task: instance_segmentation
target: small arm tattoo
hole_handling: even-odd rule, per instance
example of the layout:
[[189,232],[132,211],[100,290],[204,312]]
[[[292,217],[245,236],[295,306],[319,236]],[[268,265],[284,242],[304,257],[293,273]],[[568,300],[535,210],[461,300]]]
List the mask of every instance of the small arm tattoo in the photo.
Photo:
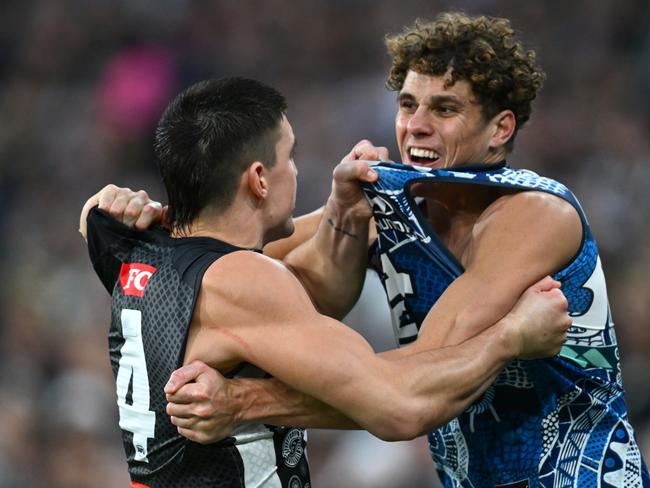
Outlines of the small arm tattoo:
[[343,234],[356,240],[360,239],[359,238],[356,234],[349,232],[342,228],[336,226],[335,222],[330,218],[328,218],[327,223],[335,230],[333,231],[339,232]]

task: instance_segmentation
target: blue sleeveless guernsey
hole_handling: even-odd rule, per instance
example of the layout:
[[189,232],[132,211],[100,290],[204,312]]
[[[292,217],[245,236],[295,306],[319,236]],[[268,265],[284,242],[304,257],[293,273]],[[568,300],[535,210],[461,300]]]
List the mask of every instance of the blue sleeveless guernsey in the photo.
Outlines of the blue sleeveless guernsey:
[[392,163],[381,163],[374,166],[380,178],[374,185],[362,184],[371,205],[378,232],[372,259],[383,283],[391,309],[395,335],[400,345],[415,341],[420,325],[431,307],[444,291],[465,269],[436,235],[407,189],[411,183],[421,181],[492,186],[521,191],[535,190],[553,194],[569,202],[579,213],[583,228],[583,236],[579,251],[569,264],[554,275],[569,303],[569,312],[574,322],[560,354],[552,358],[530,361],[517,360],[509,364],[480,399],[447,425],[429,434],[430,451],[444,487],[532,487],[618,487],[623,488],[650,487],[650,480],[630,424],[624,399],[616,338],[610,314],[605,281],[596,245],[584,213],[574,195],[561,183],[526,170],[514,170],[504,165],[463,167],[451,170],[438,170]]

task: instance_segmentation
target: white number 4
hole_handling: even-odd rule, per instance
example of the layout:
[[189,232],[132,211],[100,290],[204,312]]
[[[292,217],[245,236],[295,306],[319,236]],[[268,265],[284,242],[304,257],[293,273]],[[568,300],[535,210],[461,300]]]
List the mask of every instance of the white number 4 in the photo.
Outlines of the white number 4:
[[[116,380],[117,402],[119,409],[119,424],[120,428],[133,434],[133,442],[136,461],[147,462],[147,440],[154,437],[155,427],[155,412],[149,409],[150,396],[149,391],[149,383],[141,330],[141,312],[137,310],[125,309],[121,313],[121,322],[125,342],[121,349],[121,356]],[[132,378],[132,404],[126,404],[126,396]]]

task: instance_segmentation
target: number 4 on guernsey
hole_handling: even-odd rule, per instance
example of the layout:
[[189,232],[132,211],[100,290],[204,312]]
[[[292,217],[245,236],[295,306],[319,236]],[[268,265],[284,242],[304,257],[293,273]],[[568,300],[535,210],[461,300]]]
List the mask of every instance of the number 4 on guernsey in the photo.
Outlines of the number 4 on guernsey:
[[[119,409],[119,422],[120,428],[133,434],[133,443],[135,451],[134,460],[148,463],[147,455],[148,451],[147,440],[154,437],[155,429],[155,412],[149,409],[150,396],[149,391],[149,383],[141,329],[142,316],[140,310],[123,309],[121,313],[121,322],[123,334],[125,341],[121,349],[121,354],[116,381],[117,397],[117,402]],[[127,405],[127,397],[129,385],[132,381],[132,403]]]

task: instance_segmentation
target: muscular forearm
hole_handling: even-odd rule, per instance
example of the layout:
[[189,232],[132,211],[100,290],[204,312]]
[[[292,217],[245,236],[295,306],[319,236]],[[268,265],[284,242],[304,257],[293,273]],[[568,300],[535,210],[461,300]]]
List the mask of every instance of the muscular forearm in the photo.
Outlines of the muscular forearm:
[[359,297],[363,284],[367,263],[369,220],[367,215],[358,215],[355,211],[340,207],[330,198],[323,212],[323,216],[314,237],[288,254],[284,261],[298,277],[309,294],[318,310],[322,313],[340,319],[347,314]]
[[[496,323],[510,311],[521,293],[515,294],[501,284],[488,287],[481,279],[476,277],[470,270],[454,281],[437,301],[426,316],[419,331],[417,340],[407,348],[421,351],[456,345],[476,335]],[[498,288],[501,293],[497,296],[491,288]]]
[[323,402],[291,388],[277,380],[236,379],[235,391],[239,414],[238,422],[258,421],[276,425],[293,425],[315,428],[356,429],[362,428],[383,439],[390,441],[412,439],[444,424],[459,414],[487,388],[507,361],[512,360],[515,348],[509,335],[505,333],[507,318],[496,326],[458,346],[423,352],[404,357],[389,355],[391,366],[364,382],[365,386],[350,394],[353,404],[349,410],[350,417]]
[[[408,395],[416,401],[422,401],[419,410],[424,416],[415,419],[413,435],[418,435],[444,424],[461,413],[485,391],[508,361],[514,359],[517,348],[506,330],[509,318],[505,318],[495,326],[457,346],[424,352],[397,360],[396,364],[402,366],[409,363],[426,361],[435,368],[411,368],[411,374],[405,375],[404,380]],[[431,374],[436,377],[432,382]]]
[[370,379],[365,382],[371,389],[380,388],[393,398],[375,398],[366,404],[366,411],[347,412],[365,429],[382,439],[391,441],[412,439],[446,423],[466,409],[493,381],[503,366],[513,358],[518,348],[508,330],[509,325],[507,317],[494,327],[457,346],[422,352],[409,356],[401,357],[397,355],[381,356],[389,359],[392,366],[388,369],[391,379],[381,378],[374,388]]
[[288,425],[311,428],[346,429],[360,429],[358,425],[339,411],[316,399],[298,391],[275,379],[261,379],[239,378],[230,381],[232,388],[233,398],[237,406],[237,423],[259,422],[279,426]]

